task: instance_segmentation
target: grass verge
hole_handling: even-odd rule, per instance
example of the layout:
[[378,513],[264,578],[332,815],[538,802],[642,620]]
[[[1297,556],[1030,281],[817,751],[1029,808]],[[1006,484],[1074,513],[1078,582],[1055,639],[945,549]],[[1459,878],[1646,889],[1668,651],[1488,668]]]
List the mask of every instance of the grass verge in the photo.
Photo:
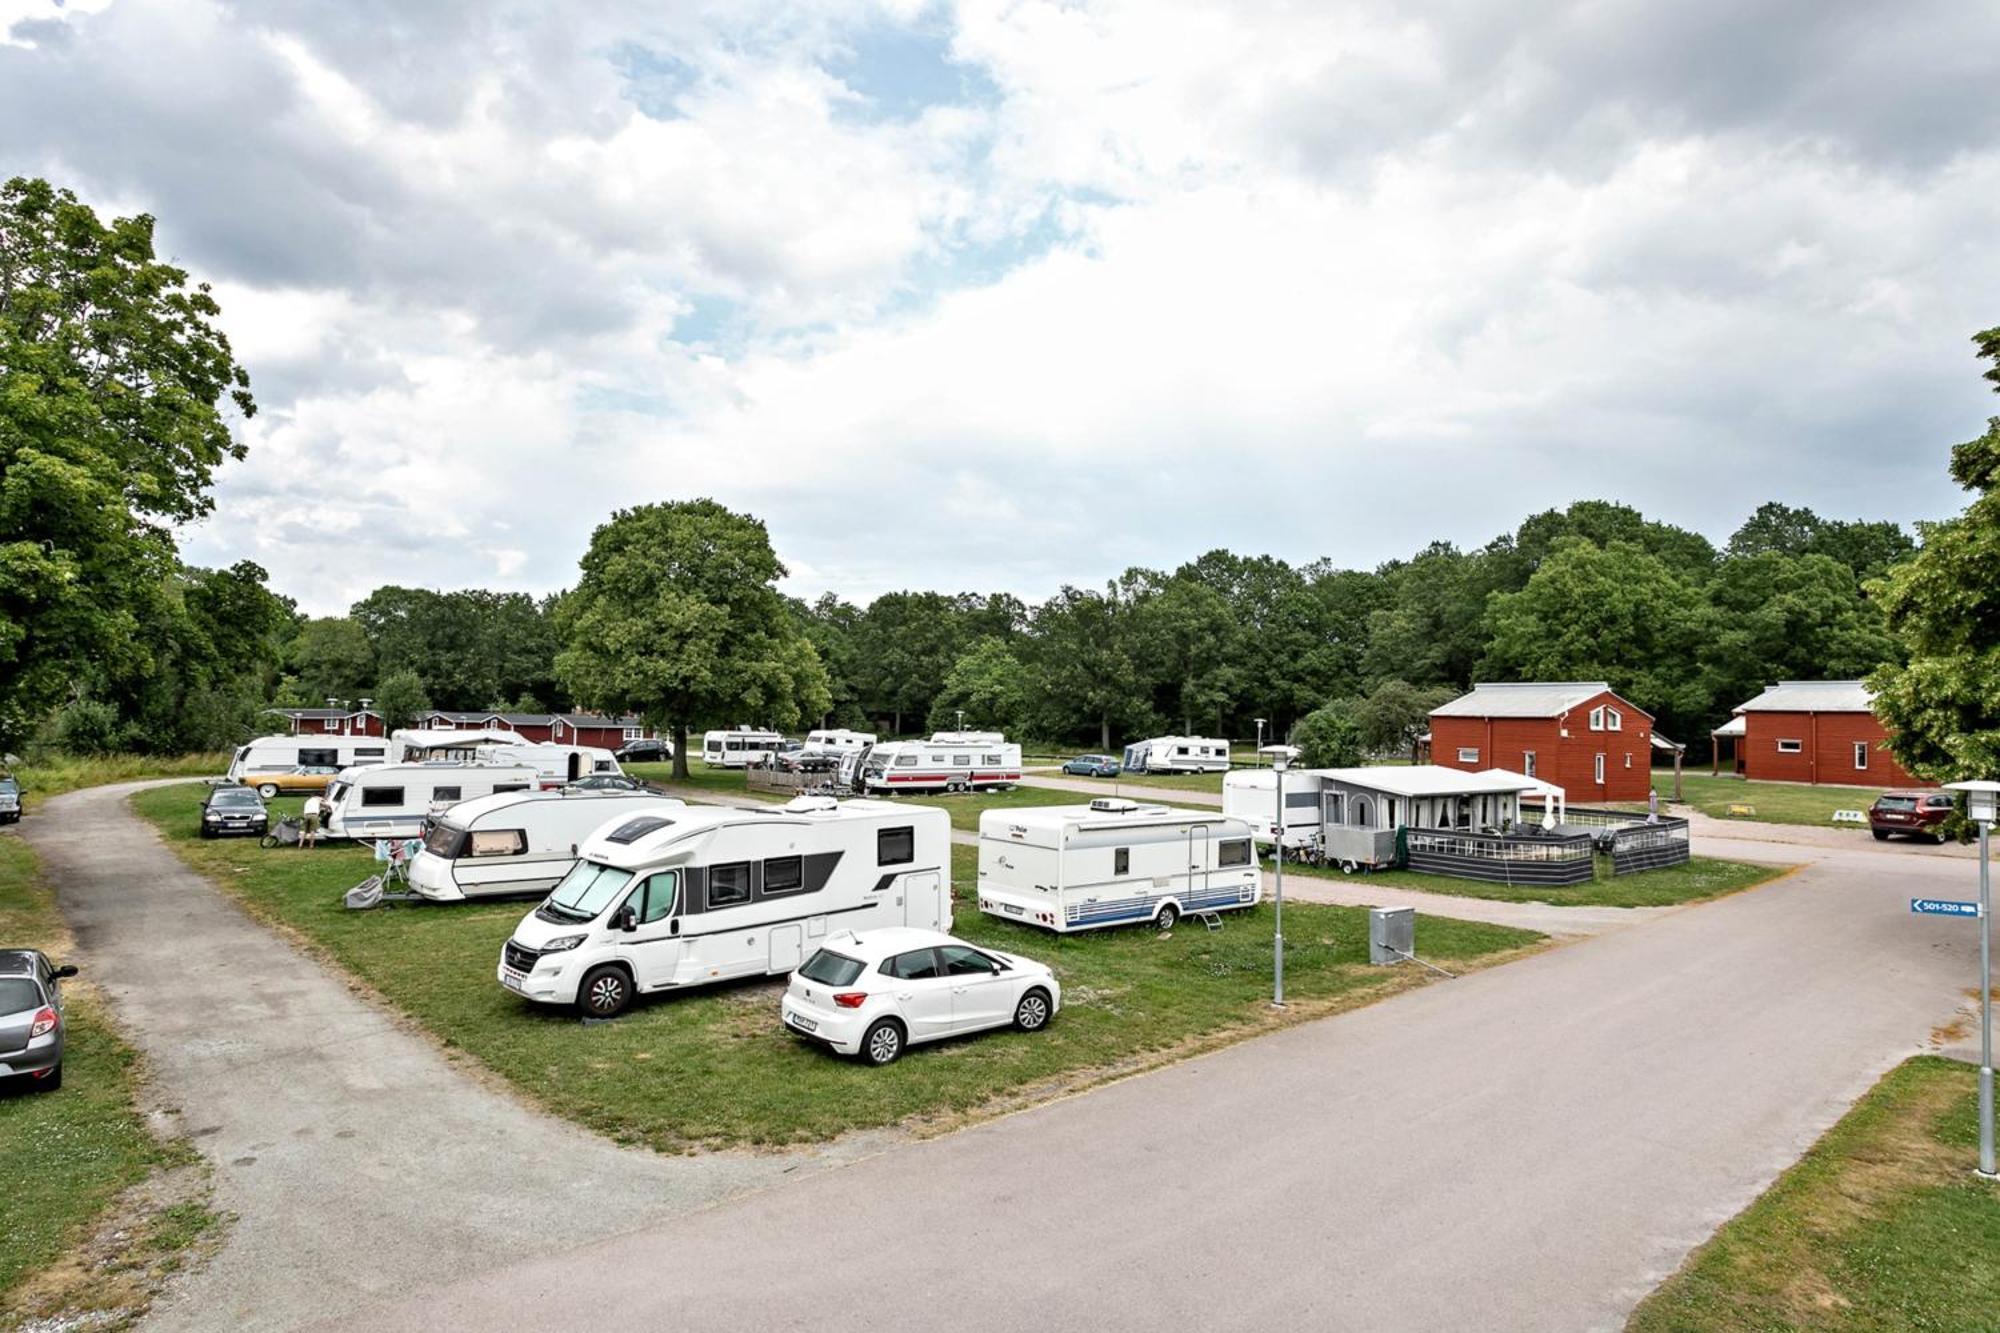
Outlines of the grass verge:
[[[1832,815],[1839,810],[1866,810],[1877,794],[1875,789],[1818,786],[1772,782],[1754,782],[1732,777],[1683,774],[1683,802],[1713,818],[1753,820],[1759,822],[1839,828],[1865,833],[1867,825],[1833,824]],[[1670,770],[1654,773],[1654,787],[1664,802],[1673,796],[1673,778]],[[1728,810],[1733,804],[1753,807],[1753,815],[1731,815]]]
[[1726,1333],[1784,1329],[1860,1331],[1992,1329],[2000,1325],[2000,1188],[1970,1174],[1976,1162],[1976,1070],[1956,1062],[1929,1056],[1913,1058],[1891,1072],[1759,1199],[1725,1226],[1632,1314],[1629,1333]]
[[1615,878],[1601,871],[1596,881],[1571,888],[1545,886],[1514,886],[1407,871],[1383,871],[1365,875],[1344,875],[1336,868],[1287,864],[1286,873],[1366,884],[1377,884],[1444,895],[1514,902],[1539,902],[1562,906],[1647,907],[1676,905],[1718,897],[1762,884],[1787,873],[1787,868],[1695,856],[1687,864]]
[[[84,977],[70,984],[66,997],[67,1041],[63,1088],[54,1092],[0,1091],[0,1327],[92,1312],[100,1319],[130,1317],[143,1307],[152,1281],[178,1265],[215,1219],[206,1206],[206,1184],[196,1154],[182,1141],[162,1144],[149,1130],[136,1103],[141,1077],[136,1053],[116,1036],[102,1002]],[[48,889],[39,881],[33,852],[16,837],[0,838],[0,945],[36,947],[63,961],[71,945]],[[163,1188],[168,1173],[188,1177]]]
[[[993,1033],[928,1047],[883,1070],[828,1056],[785,1035],[777,1020],[778,981],[757,981],[651,1000],[614,1023],[584,1026],[570,1013],[527,1004],[501,990],[493,977],[498,950],[528,907],[520,902],[345,912],[339,892],[373,871],[369,854],[352,848],[262,850],[250,841],[204,842],[195,837],[192,788],[166,788],[136,795],[134,808],[157,824],[173,848],[264,919],[296,932],[450,1046],[469,1054],[536,1102],[616,1139],[664,1149],[821,1141],[851,1131],[904,1123],[919,1128],[1001,1110],[1253,1034],[1269,1026],[1269,909],[1231,914],[1222,932],[1118,930],[1061,938],[979,914],[966,900],[975,881],[975,849],[955,848],[956,931],[969,940],[1048,961],[1065,984],[1065,1012],[1042,1034]],[[1287,913],[1287,1022],[1357,1005],[1425,981],[1426,973],[1367,965],[1365,910],[1301,905]],[[1531,932],[1438,918],[1425,923],[1426,952],[1464,967],[1497,961],[1542,942]]]
[[231,755],[225,752],[173,756],[117,755],[87,757],[41,756],[13,770],[21,782],[29,813],[45,798],[88,787],[158,777],[219,775],[227,769]]

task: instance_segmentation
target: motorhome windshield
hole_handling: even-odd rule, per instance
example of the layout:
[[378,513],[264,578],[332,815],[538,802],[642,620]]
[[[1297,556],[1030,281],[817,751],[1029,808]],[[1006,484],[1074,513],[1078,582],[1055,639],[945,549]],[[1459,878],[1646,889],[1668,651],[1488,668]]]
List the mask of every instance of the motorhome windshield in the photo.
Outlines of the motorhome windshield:
[[424,849],[442,858],[452,859],[458,856],[465,840],[466,832],[464,828],[440,820],[433,821],[424,838]]
[[579,860],[552,892],[542,908],[559,919],[573,921],[589,921],[601,914],[633,878],[633,871]]

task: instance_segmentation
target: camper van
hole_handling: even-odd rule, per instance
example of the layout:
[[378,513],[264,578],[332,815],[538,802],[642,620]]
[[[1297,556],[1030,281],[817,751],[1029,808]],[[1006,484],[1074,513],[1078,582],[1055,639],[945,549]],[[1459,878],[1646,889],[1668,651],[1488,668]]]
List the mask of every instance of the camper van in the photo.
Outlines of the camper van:
[[540,786],[552,788],[592,775],[619,774],[623,771],[613,753],[604,748],[527,740],[517,733],[495,729],[461,730],[416,729],[397,731],[391,739],[390,762],[513,763],[536,767]]
[[1178,774],[1228,771],[1230,767],[1230,746],[1226,739],[1180,736],[1165,736],[1135,743],[1125,747],[1123,769],[1128,773]]
[[918,741],[885,743],[868,750],[860,766],[861,786],[868,793],[938,792],[965,792],[977,789],[1009,788],[1020,782],[1022,767],[1020,746],[997,738],[996,732],[994,738],[975,741]]
[[809,732],[805,738],[800,755],[800,759],[831,759],[836,761],[846,754],[866,750],[876,744],[876,734],[840,729],[822,729]]
[[1315,848],[1320,836],[1322,779],[1317,771],[1292,769],[1284,775],[1285,816],[1281,833],[1276,810],[1276,773],[1270,768],[1231,771],[1224,776],[1222,810],[1227,814],[1248,821],[1260,849],[1268,850],[1281,836],[1287,855]]
[[420,836],[434,811],[471,799],[498,793],[533,791],[541,785],[540,772],[531,766],[508,764],[461,764],[428,762],[387,764],[345,769],[328,789],[327,835],[359,839],[410,838]]
[[988,811],[980,816],[977,897],[981,912],[1062,933],[1145,921],[1167,930],[1184,914],[1246,908],[1258,902],[1262,886],[1248,822],[1213,811],[1197,811],[1102,797],[1083,805]]
[[703,762],[710,767],[744,768],[760,762],[767,756],[781,750],[785,742],[783,736],[776,732],[740,727],[735,729],[712,730],[704,733],[702,755]]
[[504,792],[464,801],[433,817],[423,833],[423,848],[409,864],[409,888],[433,901],[458,901],[470,898],[546,893],[570,871],[581,845],[609,821],[641,814],[657,814],[684,806],[681,799],[625,792],[543,792]]
[[[383,763],[388,757],[389,742],[382,738],[359,735],[273,735],[255,738],[237,749],[226,773],[228,780],[252,787],[271,785],[275,789],[265,795],[277,795],[277,777],[302,768],[324,768],[343,769],[361,764]],[[269,782],[259,781],[268,774]]]
[[584,842],[577,862],[544,902],[521,921],[503,948],[496,973],[500,985],[534,1002],[577,1006],[586,1016],[607,1017],[623,1010],[637,993],[683,990],[727,979],[789,973],[831,934],[904,924],[942,931],[950,929],[950,825],[945,811],[862,800],[800,797],[781,807],[746,809],[691,807],[614,821]]

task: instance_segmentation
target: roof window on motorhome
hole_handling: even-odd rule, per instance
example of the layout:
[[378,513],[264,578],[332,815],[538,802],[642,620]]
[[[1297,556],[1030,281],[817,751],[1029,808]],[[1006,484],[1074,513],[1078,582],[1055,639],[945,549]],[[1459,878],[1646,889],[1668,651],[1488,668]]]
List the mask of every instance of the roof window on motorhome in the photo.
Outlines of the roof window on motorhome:
[[914,862],[914,830],[912,825],[893,828],[886,828],[878,831],[878,866],[908,864]]
[[712,866],[708,869],[706,896],[707,907],[714,908],[748,903],[751,896],[751,869],[748,861]]
[[642,816],[626,821],[606,837],[606,841],[628,845],[649,834],[673,823],[671,819],[655,816]]
[[366,807],[400,807],[404,802],[404,789],[400,787],[364,787],[361,792],[361,806]]

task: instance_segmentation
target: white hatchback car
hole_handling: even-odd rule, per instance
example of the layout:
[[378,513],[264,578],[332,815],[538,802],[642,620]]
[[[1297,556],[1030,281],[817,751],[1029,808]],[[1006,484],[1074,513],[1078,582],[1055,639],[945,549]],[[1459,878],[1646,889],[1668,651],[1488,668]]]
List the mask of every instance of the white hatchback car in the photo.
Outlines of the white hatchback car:
[[1043,1029],[1060,1008],[1061,988],[1048,966],[1019,956],[976,947],[941,932],[919,928],[895,927],[831,936],[791,977],[780,1007],[783,1022],[794,1034],[878,1066],[892,1063],[910,1045],[977,1030],[1008,1026],[1031,1032]]

